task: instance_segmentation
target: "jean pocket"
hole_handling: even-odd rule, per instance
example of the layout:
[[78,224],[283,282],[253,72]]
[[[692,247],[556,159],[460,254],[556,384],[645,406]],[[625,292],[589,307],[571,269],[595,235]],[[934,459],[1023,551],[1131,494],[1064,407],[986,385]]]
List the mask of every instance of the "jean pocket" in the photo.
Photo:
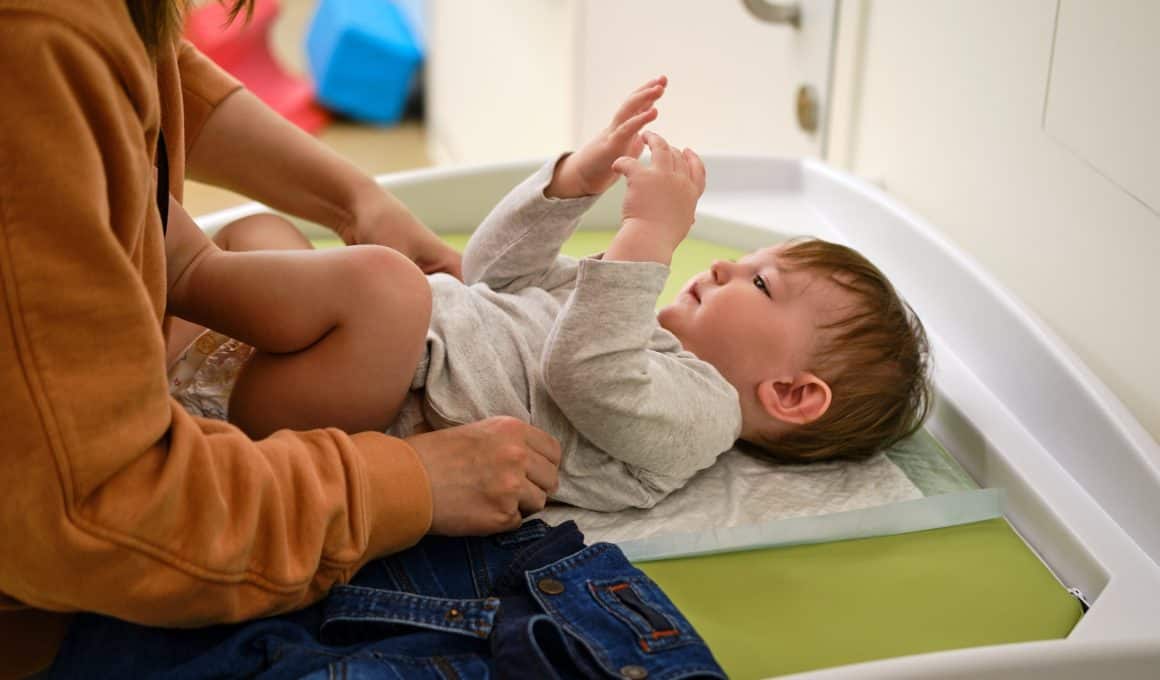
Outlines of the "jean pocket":
[[593,597],[607,612],[630,628],[636,634],[639,647],[646,652],[653,652],[700,641],[696,634],[672,608],[666,597],[656,584],[646,577],[632,577],[608,581],[587,581],[588,588]]

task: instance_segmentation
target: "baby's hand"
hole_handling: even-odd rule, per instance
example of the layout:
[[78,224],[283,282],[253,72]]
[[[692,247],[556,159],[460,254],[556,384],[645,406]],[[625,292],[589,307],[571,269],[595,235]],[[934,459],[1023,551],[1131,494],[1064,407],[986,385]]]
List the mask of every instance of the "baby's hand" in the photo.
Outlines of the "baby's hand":
[[649,260],[668,264],[675,249],[687,235],[694,221],[697,202],[705,188],[705,168],[699,156],[690,149],[675,150],[658,134],[646,132],[643,139],[652,151],[651,165],[644,165],[633,157],[625,156],[617,159],[612,166],[614,171],[627,177],[627,190],[622,209],[622,226],[606,256],[608,260]]
[[623,156],[637,158],[643,150],[644,142],[640,133],[644,126],[656,119],[658,112],[653,106],[664,93],[667,82],[667,76],[661,76],[646,83],[629,95],[615,115],[609,126],[575,152],[564,159],[557,168],[552,181],[547,190],[547,195],[562,198],[601,194],[617,180],[617,173],[612,170],[612,162]]

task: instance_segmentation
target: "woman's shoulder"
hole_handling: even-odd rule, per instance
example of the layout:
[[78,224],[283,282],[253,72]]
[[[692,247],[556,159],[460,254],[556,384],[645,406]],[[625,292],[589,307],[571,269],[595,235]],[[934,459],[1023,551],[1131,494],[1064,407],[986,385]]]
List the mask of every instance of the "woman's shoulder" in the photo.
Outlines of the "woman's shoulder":
[[143,75],[152,72],[152,64],[136,32],[125,3],[121,0],[0,0],[0,22],[4,37],[0,41],[14,47],[22,44],[49,51],[87,52],[110,63],[119,72],[139,72]]
[[[34,88],[43,83],[44,96],[56,97],[63,82],[79,99],[118,99],[144,117],[157,107],[157,69],[137,34],[123,0],[0,0],[0,69],[35,73],[38,78],[23,78],[26,87]],[[119,87],[97,87],[96,83],[101,81],[117,83]]]

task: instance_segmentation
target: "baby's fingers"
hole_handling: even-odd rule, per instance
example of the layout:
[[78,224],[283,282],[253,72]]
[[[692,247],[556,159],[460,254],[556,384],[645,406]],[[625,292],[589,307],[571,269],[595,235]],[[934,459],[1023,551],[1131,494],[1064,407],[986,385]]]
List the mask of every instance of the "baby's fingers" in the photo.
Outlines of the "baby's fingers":
[[636,89],[634,93],[651,88],[656,85],[667,86],[667,76],[662,75],[648,81]]
[[629,178],[635,175],[640,170],[640,164],[638,160],[629,156],[621,156],[611,165],[611,169],[615,172]]
[[652,153],[652,163],[657,167],[663,170],[668,171],[675,169],[675,165],[672,150],[668,143],[659,135],[650,131],[643,132],[644,141],[649,147]]
[[620,107],[613,119],[613,126],[618,126],[642,110],[651,107],[664,93],[664,85],[651,80],[652,84],[633,92]]
[[706,173],[704,165],[701,159],[692,149],[686,148],[683,152],[684,159],[687,163],[690,177],[698,189],[698,193],[703,193],[705,187],[706,177]]
[[618,126],[612,133],[612,139],[617,145],[628,146],[633,137],[638,134],[643,127],[657,118],[659,112],[654,108],[650,108],[631,117]]

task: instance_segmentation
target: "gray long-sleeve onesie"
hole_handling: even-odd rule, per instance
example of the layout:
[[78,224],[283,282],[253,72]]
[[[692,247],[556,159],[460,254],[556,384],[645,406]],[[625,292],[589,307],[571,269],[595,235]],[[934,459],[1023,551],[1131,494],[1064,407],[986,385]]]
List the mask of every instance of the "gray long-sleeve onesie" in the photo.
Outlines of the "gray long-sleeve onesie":
[[434,427],[448,427],[499,415],[512,416],[539,427],[560,440],[563,454],[556,500],[596,510],[652,507],[731,447],[741,431],[741,417],[737,392],[714,367],[681,348],[678,339],[656,323],[655,304],[669,271],[663,264],[569,258],[558,251],[595,198],[552,200],[542,193],[552,178],[554,160],[512,190],[492,211],[472,237],[463,255],[464,284],[445,274],[429,277],[434,298],[427,357],[412,386],[423,389],[423,414]]

